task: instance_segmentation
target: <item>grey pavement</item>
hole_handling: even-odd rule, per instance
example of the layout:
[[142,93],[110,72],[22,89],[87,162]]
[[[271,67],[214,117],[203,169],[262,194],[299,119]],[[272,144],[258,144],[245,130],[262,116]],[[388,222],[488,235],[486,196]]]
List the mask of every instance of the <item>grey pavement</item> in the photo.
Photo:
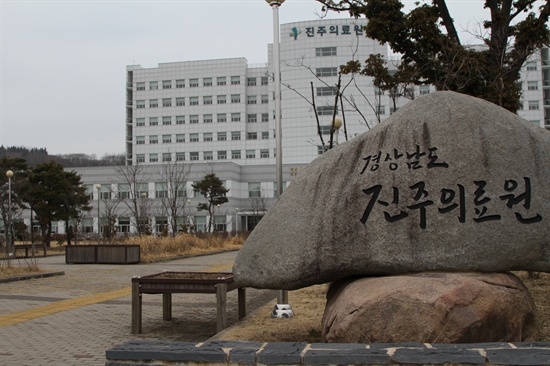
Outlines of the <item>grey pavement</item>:
[[[216,334],[216,296],[211,294],[173,294],[173,321],[162,321],[162,295],[143,294],[143,334],[131,335],[131,296],[110,298],[90,305],[70,308],[52,314],[29,319],[12,325],[0,326],[0,365],[6,366],[67,365],[106,365],[105,350],[132,340],[147,340],[203,342]],[[66,275],[4,283],[0,283],[0,318],[18,314],[36,314],[46,306],[58,304],[64,300],[93,296],[100,298],[101,293],[130,288],[132,277],[149,275],[167,270],[178,271],[229,271],[237,252],[228,252],[213,255],[193,257],[149,264],[119,265],[66,265],[64,256],[53,256],[38,259],[39,267],[47,271],[64,271]],[[247,304],[249,313],[276,298],[276,291],[247,289]],[[237,323],[237,291],[228,292],[228,326]]]

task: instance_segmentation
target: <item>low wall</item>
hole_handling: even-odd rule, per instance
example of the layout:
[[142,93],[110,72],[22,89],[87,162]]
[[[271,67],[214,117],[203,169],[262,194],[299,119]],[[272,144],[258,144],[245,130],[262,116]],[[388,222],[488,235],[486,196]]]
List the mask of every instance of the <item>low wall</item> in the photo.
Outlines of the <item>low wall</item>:
[[134,264],[140,262],[140,245],[101,245],[76,245],[66,246],[65,256],[67,264]]
[[410,343],[382,344],[292,343],[272,343],[225,341],[210,341],[201,343],[135,340],[106,351],[106,366],[114,366],[201,365],[228,365],[232,364],[253,365],[469,365],[550,365],[550,343],[493,343],[471,344],[432,344]]

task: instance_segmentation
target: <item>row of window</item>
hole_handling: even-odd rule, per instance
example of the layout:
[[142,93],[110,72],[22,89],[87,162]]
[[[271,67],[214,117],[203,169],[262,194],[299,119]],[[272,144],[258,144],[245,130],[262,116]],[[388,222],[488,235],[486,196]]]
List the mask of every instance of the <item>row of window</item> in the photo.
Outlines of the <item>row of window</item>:
[[[130,199],[130,184],[122,183],[117,184],[115,193],[111,188],[111,184],[102,184],[101,190],[99,193],[99,199],[106,200],[115,198],[124,199]],[[262,195],[261,182],[248,182],[248,197],[252,198],[266,196],[265,191]],[[169,196],[168,191],[168,184],[165,182],[155,182],[155,193],[153,198],[166,198]],[[139,183],[136,187],[136,193],[138,197],[146,198],[150,198],[149,193],[149,187],[148,183]],[[187,182],[182,182],[175,190],[176,197],[184,198],[188,197],[187,186]],[[94,189],[93,185],[87,185],[87,190],[91,200],[95,200],[93,195]],[[273,197],[277,197],[277,183],[273,182]],[[204,197],[199,191],[193,190],[193,197]],[[283,190],[285,190],[288,182],[283,182]]]
[[[164,107],[169,107],[176,106],[178,107],[186,105],[185,97],[178,97],[177,98],[161,98],[161,103],[163,104],[159,104],[159,99],[150,99],[148,104],[149,108],[157,108],[161,105]],[[232,94],[230,98],[230,103],[232,104],[241,103],[241,94]],[[258,104],[258,96],[254,95],[249,95],[247,98],[246,103],[250,105],[254,104]],[[227,95],[216,95],[216,104],[227,104]],[[202,105],[213,105],[213,96],[202,96]],[[198,96],[188,97],[188,105],[200,105]],[[141,109],[146,108],[146,100],[136,100],[136,109]],[[261,95],[260,100],[261,104],[268,104],[269,100],[268,95]]]
[[[194,228],[197,232],[207,232],[207,216],[194,216],[192,220]],[[130,218],[126,217],[117,218],[118,223],[116,227],[117,232],[122,233],[130,233],[131,231]],[[214,215],[214,231],[222,232],[227,230],[226,215]],[[155,217],[155,233],[162,233],[164,229],[168,227],[167,217]],[[81,224],[83,232],[88,233],[94,233],[94,225],[93,218],[83,218]],[[184,230],[185,224],[188,224],[189,217],[187,216],[177,217],[178,226],[177,230],[180,232]],[[52,231],[57,233],[57,225],[52,223]],[[100,229],[101,233],[106,229],[102,222]]]
[[[160,161],[165,162],[169,162],[173,161],[174,157],[172,153],[150,153],[148,162],[155,163]],[[193,161],[199,161],[201,152],[189,152],[188,154],[185,152],[175,152],[175,161],[184,161],[188,160]],[[270,153],[269,149],[260,149],[258,155],[255,149],[245,150],[245,159],[266,158],[270,158]],[[206,161],[210,161],[214,160],[214,151],[202,151],[202,160]],[[215,151],[217,160],[228,160],[228,151],[224,150]],[[241,150],[230,150],[231,159],[242,159],[243,157]],[[136,163],[146,163],[146,154],[136,154]]]
[[[175,134],[175,141],[172,134],[162,134],[162,143],[170,143],[174,142],[178,143],[182,143],[186,142],[186,134]],[[249,132],[245,135],[247,140],[258,140],[260,137],[262,140],[269,139],[269,132],[265,131],[263,132]],[[214,141],[214,134],[211,132],[204,132],[202,142]],[[216,135],[217,141],[227,141],[228,137],[227,132],[218,132]],[[231,131],[231,140],[236,141],[241,139],[241,131]],[[199,133],[189,133],[189,142],[200,142],[199,137]],[[159,135],[149,135],[149,144],[159,144]],[[146,140],[145,136],[136,136],[136,144],[141,145],[145,144]]]
[[[254,123],[259,121],[264,122],[269,122],[269,113],[255,114],[247,114],[247,122]],[[202,114],[202,123],[212,123],[214,120],[214,114]],[[227,122],[227,113],[219,113],[215,115],[216,117],[216,122],[220,123]],[[230,113],[230,122],[241,122],[241,113]],[[161,120],[163,125],[172,125],[174,120],[172,116],[163,116]],[[175,122],[178,126],[186,123],[186,116],[180,115],[175,117]],[[159,117],[149,117],[148,120],[149,126],[159,126]],[[188,120],[190,124],[199,124],[199,115],[189,115]],[[146,118],[136,118],[136,127],[141,127],[146,126]]]
[[[173,85],[176,88],[186,88],[186,79],[178,79],[174,81],[172,80],[163,80],[160,86],[164,89],[172,89]],[[217,86],[221,86],[228,85],[228,78],[224,76],[220,77],[216,77],[215,80]],[[229,85],[241,85],[241,76],[231,76],[229,79]],[[206,87],[214,85],[214,78],[210,77],[202,78],[202,86]],[[199,87],[199,78],[188,78],[188,87]],[[246,77],[247,86],[257,86],[257,77]],[[159,90],[159,81],[148,81],[149,90]],[[136,90],[141,91],[146,90],[146,82],[136,82]],[[263,75],[260,79],[260,85],[268,85],[268,77]]]

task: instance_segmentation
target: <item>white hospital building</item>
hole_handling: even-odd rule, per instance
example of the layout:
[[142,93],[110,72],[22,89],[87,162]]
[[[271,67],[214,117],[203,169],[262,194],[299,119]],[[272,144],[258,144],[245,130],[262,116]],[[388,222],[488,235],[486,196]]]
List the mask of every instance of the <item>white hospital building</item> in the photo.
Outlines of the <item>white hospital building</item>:
[[[272,53],[272,45],[267,45],[266,65],[249,65],[245,57],[239,58],[161,63],[158,67],[146,68],[136,65],[126,66],[126,118],[124,122],[126,161],[128,165],[144,165],[149,171],[147,180],[148,198],[154,199],[161,185],[160,174],[163,164],[174,163],[192,165],[186,193],[190,200],[186,210],[199,230],[205,230],[207,217],[204,211],[195,211],[201,197],[194,197],[190,184],[201,179],[206,172],[214,171],[229,190],[229,202],[219,209],[215,218],[217,229],[231,231],[251,230],[255,225],[258,212],[252,208],[252,200],[260,195],[272,203],[275,195],[275,113]],[[281,24],[280,44],[281,62],[282,144],[283,180],[287,185],[301,169],[323,152],[316,119],[316,108],[322,135],[327,146],[335,101],[334,87],[337,83],[339,66],[353,59],[363,62],[371,53],[388,55],[388,47],[364,36],[362,28],[366,19],[328,19]],[[345,88],[337,116],[346,120],[338,135],[340,143],[366,131],[394,112],[393,104],[388,96],[375,89],[370,78],[358,75],[353,81],[350,76],[344,75],[340,84]],[[544,48],[525,65],[523,72],[524,100],[520,116],[543,128],[550,128],[550,50]],[[93,187],[99,182],[105,191],[117,192],[122,184],[113,167],[76,168],[97,205],[99,192]],[[132,219],[121,204],[118,218],[120,231],[132,231]],[[83,223],[83,231],[98,232],[97,209],[93,209]],[[166,215],[159,211],[155,217],[157,231],[166,224]],[[434,92],[433,87],[410,89],[416,95]],[[398,108],[411,100],[401,97],[397,102]],[[60,222],[59,232],[65,232]]]

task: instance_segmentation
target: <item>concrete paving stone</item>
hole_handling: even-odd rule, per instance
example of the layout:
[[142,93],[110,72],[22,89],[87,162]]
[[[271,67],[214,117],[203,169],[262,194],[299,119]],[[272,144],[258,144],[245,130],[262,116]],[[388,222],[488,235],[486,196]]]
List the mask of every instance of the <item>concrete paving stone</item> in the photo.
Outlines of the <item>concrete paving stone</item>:
[[485,365],[485,357],[482,356],[479,351],[466,349],[461,347],[453,348],[441,348],[431,349],[427,348],[421,349],[413,349],[401,348],[397,349],[391,357],[391,360],[399,363],[408,364],[458,364]]
[[[64,263],[64,256],[54,256],[40,259],[38,265],[45,270],[65,271],[65,275],[61,276],[4,283],[0,284],[0,365],[5,366],[75,365],[82,366],[106,364],[105,350],[132,340],[153,340],[203,342],[216,334],[216,305],[215,296],[200,294],[179,294],[173,297],[173,321],[162,321],[162,296],[147,296],[143,306],[143,334],[131,335],[131,296],[125,296],[83,306],[73,305],[66,310],[2,327],[2,318],[7,315],[21,314],[25,315],[43,309],[44,305],[56,306],[59,302],[93,296],[93,298],[110,291],[117,291],[130,287],[132,275],[149,275],[161,272],[166,269],[184,271],[206,271],[210,268],[224,266],[231,267],[236,251],[212,256],[181,259],[165,263],[129,265],[68,265]],[[249,289],[247,293],[247,304],[250,312],[276,298],[276,291]],[[237,291],[228,293],[228,325],[237,323]]]
[[550,349],[546,348],[540,349],[535,348],[525,349],[515,349],[492,349],[486,351],[486,357],[490,365],[537,365],[541,366],[546,365],[550,365]]
[[301,362],[301,353],[308,344],[304,342],[269,342],[257,355],[257,362],[261,364],[297,364]]
[[313,349],[307,350],[303,358],[303,363],[307,365],[329,365],[333,364],[342,365],[384,365],[389,364],[390,358],[385,350],[374,350],[363,348],[358,348],[352,349],[348,348],[344,348],[331,350],[327,349]]

